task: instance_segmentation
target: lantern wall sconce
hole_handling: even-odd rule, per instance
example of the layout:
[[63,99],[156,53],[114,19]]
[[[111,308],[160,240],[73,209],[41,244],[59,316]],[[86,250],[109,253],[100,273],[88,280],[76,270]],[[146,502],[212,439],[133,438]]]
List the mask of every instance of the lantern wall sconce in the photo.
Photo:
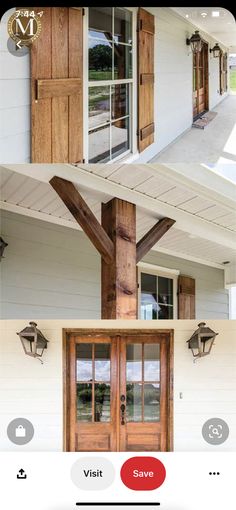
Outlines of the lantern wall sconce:
[[222,50],[221,49],[218,43],[216,43],[213,48],[210,49],[210,53],[213,53],[213,57],[215,58],[219,58]]
[[202,322],[198,324],[198,328],[193,334],[189,340],[187,341],[189,349],[191,349],[194,359],[200,358],[210,354],[215,339],[218,334],[210,328],[206,326],[206,323]]
[[200,35],[198,29],[191,37],[186,39],[186,44],[191,47],[193,53],[200,53],[202,49],[203,43],[203,41]]
[[25,327],[22,331],[17,334],[20,338],[25,354],[35,358],[39,359],[41,363],[43,363],[42,359],[41,359],[49,341],[47,340],[39,329],[37,329],[37,324],[34,322],[29,322],[29,326]]
[[9,244],[5,242],[1,236],[0,239],[0,260],[5,257],[4,256],[3,254],[5,249],[8,245]]

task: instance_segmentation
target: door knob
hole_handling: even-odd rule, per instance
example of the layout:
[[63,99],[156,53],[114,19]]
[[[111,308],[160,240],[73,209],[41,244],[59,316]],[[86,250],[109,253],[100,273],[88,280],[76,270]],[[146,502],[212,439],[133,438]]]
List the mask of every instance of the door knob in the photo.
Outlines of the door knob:
[[120,408],[121,412],[121,425],[125,425],[125,412],[126,408],[125,404],[121,404]]
[[123,395],[122,394],[120,398],[121,402],[125,402],[126,398],[124,394]]

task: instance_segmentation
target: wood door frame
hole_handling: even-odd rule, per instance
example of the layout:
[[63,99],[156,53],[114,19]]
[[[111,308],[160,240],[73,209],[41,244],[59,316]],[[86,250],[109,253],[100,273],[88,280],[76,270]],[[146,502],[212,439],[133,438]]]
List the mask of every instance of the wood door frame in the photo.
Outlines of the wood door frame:
[[63,451],[68,452],[69,450],[70,434],[70,355],[70,335],[75,335],[88,337],[95,336],[115,336],[119,337],[123,336],[150,335],[154,335],[165,334],[165,341],[168,341],[168,355],[167,378],[168,382],[167,389],[168,390],[167,399],[167,451],[173,451],[173,406],[174,360],[174,329],[121,329],[116,328],[112,329],[107,328],[63,328]]
[[[205,70],[204,77],[205,97],[205,108],[204,112],[209,111],[209,43],[205,40],[203,38],[204,50],[204,57],[203,55],[204,61]],[[194,117],[194,110],[193,113],[193,120],[196,120],[199,116],[203,114],[205,112],[197,113],[196,117],[195,115]],[[197,103],[198,101],[199,92],[199,87],[197,90]],[[197,85],[199,81],[198,71],[197,74]],[[192,68],[193,66],[193,61],[192,63]]]

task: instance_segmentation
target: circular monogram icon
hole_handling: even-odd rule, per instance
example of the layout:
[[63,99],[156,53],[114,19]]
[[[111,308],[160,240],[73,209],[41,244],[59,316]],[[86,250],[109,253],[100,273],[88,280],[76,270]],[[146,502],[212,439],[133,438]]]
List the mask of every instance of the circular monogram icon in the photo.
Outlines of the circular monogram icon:
[[219,418],[214,418],[207,420],[204,424],[202,429],[202,433],[204,440],[210,444],[215,445],[219,445],[223,443],[228,439],[229,433],[229,428],[227,423],[223,420]]
[[41,22],[40,16],[33,11],[17,11],[11,15],[8,21],[8,33],[11,38],[15,43],[19,50],[24,46],[28,46],[34,42],[41,32],[42,27]]

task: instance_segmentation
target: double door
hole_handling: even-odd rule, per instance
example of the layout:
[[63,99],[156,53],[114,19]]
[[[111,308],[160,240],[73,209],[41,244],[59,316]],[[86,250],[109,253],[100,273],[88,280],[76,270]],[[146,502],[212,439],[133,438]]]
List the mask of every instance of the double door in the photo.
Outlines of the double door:
[[201,52],[193,53],[193,118],[197,118],[200,114],[207,110],[208,110],[208,43],[203,43]]
[[67,398],[68,417],[67,450],[72,451],[164,451],[168,450],[170,399],[169,384],[170,378],[168,356],[170,345],[169,341],[170,333],[158,333],[154,335],[146,334],[104,336],[100,334],[88,335],[82,335],[71,334],[69,338],[68,359],[69,370]]

